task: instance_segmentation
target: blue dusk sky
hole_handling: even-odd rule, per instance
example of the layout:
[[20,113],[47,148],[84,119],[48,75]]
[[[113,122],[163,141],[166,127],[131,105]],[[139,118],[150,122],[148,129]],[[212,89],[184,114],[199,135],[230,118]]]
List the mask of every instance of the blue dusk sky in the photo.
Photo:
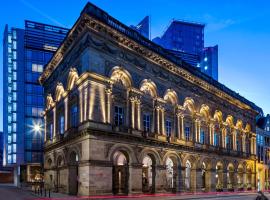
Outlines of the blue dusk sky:
[[[222,0],[159,0],[138,0],[134,1],[120,0],[92,0],[91,2],[109,13],[109,14],[127,25],[136,24],[146,15],[151,15],[151,34],[153,38],[162,34],[172,19],[180,19],[201,22],[206,24],[205,33],[205,46],[219,44],[219,81],[248,99],[252,101],[262,108],[265,114],[270,112],[270,91],[269,93],[270,74],[270,1],[264,0],[230,0],[226,1]],[[71,28],[74,23],[79,16],[81,11],[87,2],[84,0],[45,0],[41,1],[31,0],[2,0],[0,7],[0,23],[1,37],[3,37],[4,26],[7,24],[14,27],[23,28],[25,19]],[[0,130],[2,130],[3,77],[0,72]],[[0,63],[2,73],[2,39],[0,41]]]

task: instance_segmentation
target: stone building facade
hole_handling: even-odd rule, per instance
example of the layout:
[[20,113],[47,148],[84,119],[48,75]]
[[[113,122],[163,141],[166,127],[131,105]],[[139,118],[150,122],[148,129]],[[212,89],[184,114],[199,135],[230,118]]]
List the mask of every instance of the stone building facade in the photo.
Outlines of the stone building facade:
[[46,106],[44,114],[45,124],[45,148],[44,165],[46,186],[65,193],[85,195],[173,192],[191,191],[244,190],[256,188],[256,149],[255,118],[257,114],[255,105],[217,82],[195,70],[193,71],[183,62],[174,58],[161,48],[113,18],[92,4],[88,3],[63,43],[47,66],[39,80],[45,90]]

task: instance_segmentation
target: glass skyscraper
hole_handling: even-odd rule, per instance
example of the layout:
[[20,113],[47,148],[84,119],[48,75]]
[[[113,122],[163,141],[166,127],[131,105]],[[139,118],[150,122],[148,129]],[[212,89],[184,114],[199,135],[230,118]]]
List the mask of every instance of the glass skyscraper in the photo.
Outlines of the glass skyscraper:
[[4,149],[3,164],[7,166],[13,166],[20,176],[20,181],[33,181],[37,178],[41,168],[40,167],[43,161],[43,132],[43,119],[41,115],[44,107],[43,96],[43,90],[38,82],[38,78],[43,71],[43,69],[65,37],[68,31],[68,29],[25,20],[25,25],[24,29],[10,28],[6,25],[4,33],[3,46],[3,84],[4,100],[3,111]]
[[204,31],[205,25],[200,23],[189,22],[177,20],[173,20],[162,36],[154,38],[153,41],[169,51],[177,57],[181,58],[184,61],[194,67],[198,68],[202,72],[206,74],[216,80],[218,80],[218,46],[210,47],[204,47]]

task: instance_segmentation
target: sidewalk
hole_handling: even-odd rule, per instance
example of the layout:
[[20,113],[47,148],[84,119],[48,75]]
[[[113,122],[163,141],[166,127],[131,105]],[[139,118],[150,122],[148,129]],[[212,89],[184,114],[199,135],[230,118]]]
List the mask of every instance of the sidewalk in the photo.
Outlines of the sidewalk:
[[[48,194],[47,193],[47,197],[42,196],[35,194],[32,192],[39,200],[52,199],[66,199],[70,200],[74,199],[160,199],[168,199],[172,200],[179,199],[196,199],[207,198],[207,199],[227,197],[238,196],[243,196],[256,195],[258,191],[247,191],[243,192],[219,192],[199,193],[189,193],[163,194],[140,194],[136,195],[120,196],[116,196],[112,195],[108,196],[78,196],[78,197],[60,193],[56,193],[52,192],[51,194],[51,198],[48,198]],[[268,196],[269,195],[269,191],[264,193]]]

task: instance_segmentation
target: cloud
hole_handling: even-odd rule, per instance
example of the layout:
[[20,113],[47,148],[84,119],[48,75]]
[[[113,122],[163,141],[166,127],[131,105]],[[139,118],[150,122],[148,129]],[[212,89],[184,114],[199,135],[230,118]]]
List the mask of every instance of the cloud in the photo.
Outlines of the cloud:
[[212,32],[221,30],[226,28],[237,23],[239,23],[240,22],[230,18],[226,19],[218,19],[213,16],[209,14],[204,14],[206,15],[202,15],[204,16],[202,17],[205,22],[207,22],[207,26],[206,31],[208,32]]
[[47,14],[36,7],[25,0],[20,0],[23,4],[37,13],[49,20],[55,24],[62,27],[66,27],[66,26],[53,18]]

